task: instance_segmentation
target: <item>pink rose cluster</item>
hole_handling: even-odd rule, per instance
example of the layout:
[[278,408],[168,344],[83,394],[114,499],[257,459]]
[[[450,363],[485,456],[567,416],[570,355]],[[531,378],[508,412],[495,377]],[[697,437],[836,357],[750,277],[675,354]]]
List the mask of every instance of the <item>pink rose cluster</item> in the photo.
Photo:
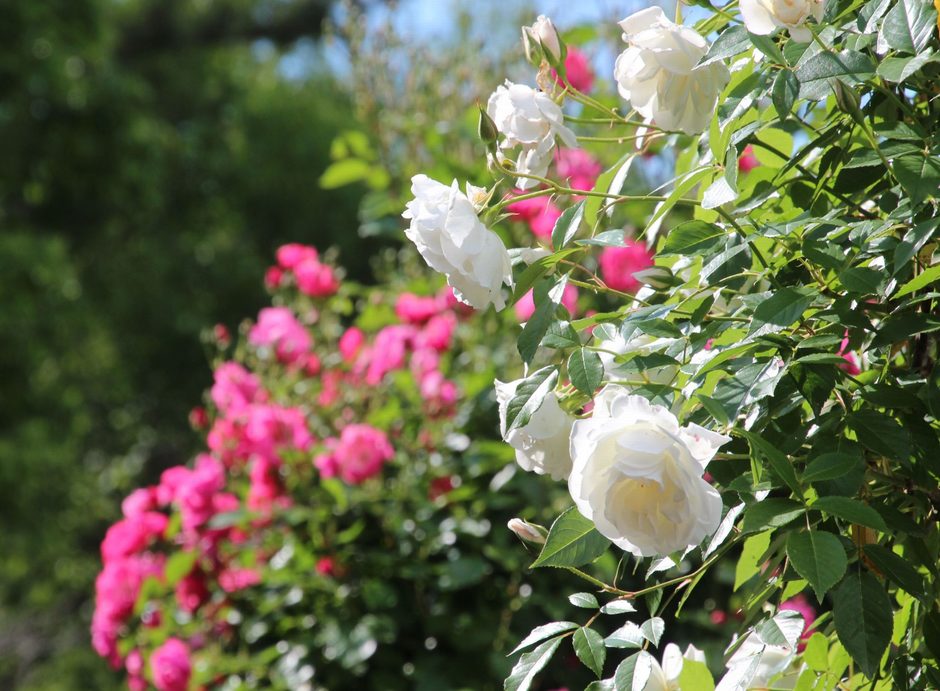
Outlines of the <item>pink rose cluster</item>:
[[652,266],[654,257],[652,251],[648,249],[644,243],[626,239],[623,247],[605,247],[599,258],[599,266],[602,279],[610,288],[626,293],[634,293],[642,286],[641,282],[634,277],[634,273]]
[[316,298],[324,298],[336,294],[340,284],[333,267],[320,261],[319,254],[314,247],[292,243],[280,247],[276,254],[277,264],[266,271],[265,282],[269,288],[275,289],[284,285],[286,279],[291,278],[301,294]]
[[[590,91],[593,85],[594,78],[594,74],[588,58],[581,50],[573,46],[568,46],[565,61],[565,70],[568,81],[573,87],[579,91],[586,93]],[[558,84],[563,87],[564,83],[553,68],[552,75]]]

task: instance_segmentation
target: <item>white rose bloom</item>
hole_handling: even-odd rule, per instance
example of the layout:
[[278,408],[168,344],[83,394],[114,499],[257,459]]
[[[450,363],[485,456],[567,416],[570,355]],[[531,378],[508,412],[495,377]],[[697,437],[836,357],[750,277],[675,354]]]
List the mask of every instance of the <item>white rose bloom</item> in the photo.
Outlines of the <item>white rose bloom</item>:
[[449,187],[422,174],[412,177],[413,200],[407,204],[403,217],[411,221],[404,234],[413,242],[429,266],[444,274],[460,300],[479,310],[492,303],[498,311],[506,307],[501,286],[512,283],[511,265],[508,251],[500,238],[479,220],[474,205],[459,189],[456,181]]
[[823,0],[740,0],[740,10],[748,31],[757,35],[768,35],[773,33],[780,27],[786,28],[794,40],[806,43],[812,41],[812,32],[803,25],[811,16],[818,22],[823,18],[824,4]]
[[522,379],[509,382],[494,381],[499,406],[500,430],[505,441],[516,450],[516,461],[525,471],[532,471],[538,474],[547,474],[557,481],[567,478],[571,469],[571,457],[569,453],[569,435],[574,421],[560,407],[556,395],[552,392],[547,395],[526,425],[506,433],[507,423],[507,407]]
[[535,23],[529,27],[523,27],[522,31],[523,43],[528,60],[533,60],[532,42],[556,59],[559,58],[561,53],[560,40],[556,28],[551,20],[544,15],[539,15]]
[[[544,177],[553,158],[556,135],[567,147],[577,147],[577,139],[571,130],[565,126],[561,108],[549,96],[542,92],[525,85],[513,83],[507,80],[505,85],[499,86],[488,100],[487,112],[504,138],[499,148],[505,150],[520,146],[522,150],[516,163],[516,172]],[[538,184],[536,180],[522,178],[515,183],[521,189],[527,189]]]
[[621,548],[639,557],[665,555],[697,545],[716,530],[720,522],[722,502],[718,492],[702,478],[705,467],[720,447],[731,439],[693,424],[680,428],[676,417],[666,408],[656,405],[618,385],[607,385],[595,398],[592,417],[574,422],[570,437],[570,452],[573,465],[569,479],[569,490],[580,512],[593,521],[598,531]]
[[618,23],[623,30],[623,39],[630,45],[616,60],[614,74],[620,94],[645,118],[654,120],[657,125],[668,130],[680,130],[688,134],[695,134],[704,130],[710,121],[720,92],[731,78],[726,66],[719,60],[704,66],[697,66],[698,61],[708,52],[708,42],[693,29],[675,24],[667,18],[660,7],[651,7],[633,14]]

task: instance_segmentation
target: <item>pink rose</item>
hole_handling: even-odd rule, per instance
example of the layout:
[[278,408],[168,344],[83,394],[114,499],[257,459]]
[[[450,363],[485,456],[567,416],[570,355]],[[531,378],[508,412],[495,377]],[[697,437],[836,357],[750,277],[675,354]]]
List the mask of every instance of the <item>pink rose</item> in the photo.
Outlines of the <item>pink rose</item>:
[[523,199],[510,203],[506,208],[513,216],[515,220],[522,221],[528,224],[533,234],[540,239],[546,242],[550,242],[553,229],[562,212],[546,195],[529,199]]
[[[568,46],[565,62],[565,70],[569,83],[577,90],[586,93],[590,91],[593,85],[594,75],[589,61],[586,55],[577,48],[573,46]],[[565,86],[557,73],[553,68],[552,73],[556,81],[561,86]]]
[[276,252],[277,262],[283,269],[290,270],[294,269],[298,264],[307,259],[318,260],[318,254],[315,248],[295,243],[280,246]]
[[101,545],[102,560],[106,564],[135,554],[146,548],[154,539],[162,538],[168,523],[168,519],[166,515],[156,512],[145,512],[132,518],[123,519],[115,523],[109,528]]
[[344,361],[348,363],[353,362],[363,346],[365,339],[364,333],[358,327],[350,327],[344,332],[339,341],[338,346],[341,355]]
[[383,464],[393,457],[394,451],[384,432],[365,424],[351,424],[343,428],[339,439],[332,439],[327,443],[331,450],[329,454],[322,454],[315,459],[315,465],[324,477],[340,476],[347,484],[359,484],[379,473]]
[[190,614],[194,613],[209,599],[209,592],[206,582],[205,574],[197,567],[179,581],[175,588],[175,596],[180,609]]
[[612,289],[627,293],[634,293],[642,284],[633,277],[634,273],[653,265],[653,254],[644,244],[631,240],[625,240],[625,247],[605,247],[600,256],[599,262],[602,279]]
[[416,333],[414,327],[403,325],[391,325],[380,330],[376,336],[371,352],[371,356],[365,379],[368,385],[378,385],[387,373],[404,367],[406,354]]
[[154,685],[158,691],[187,691],[191,675],[191,664],[189,647],[182,641],[175,637],[171,637],[155,650],[150,659],[151,674]]
[[450,347],[453,333],[457,325],[457,319],[452,313],[448,312],[432,317],[414,339],[414,345],[416,349],[428,348],[440,352],[446,352]]
[[[535,312],[535,308],[533,290],[531,289],[515,304],[515,312],[520,322],[528,321]],[[563,292],[561,303],[569,312],[572,316],[576,315],[577,307],[578,292],[576,287],[572,285],[566,285]]]
[[339,287],[339,282],[332,267],[319,261],[315,258],[305,258],[293,268],[299,291],[311,297],[327,297],[336,293]]
[[222,571],[219,575],[219,581],[220,585],[225,592],[231,593],[251,587],[260,583],[261,579],[260,573],[256,569],[242,568],[229,568]]
[[426,374],[420,381],[419,389],[430,416],[435,417],[452,414],[457,400],[457,388],[455,383],[445,378],[443,374],[438,371],[433,371]]
[[138,518],[145,513],[153,510],[157,508],[156,493],[154,488],[141,488],[135,490],[122,501],[122,512],[125,518],[130,519],[134,519]]
[[201,454],[197,457],[195,467],[186,480],[179,485],[176,494],[176,499],[179,505],[183,530],[191,532],[196,530],[208,521],[214,514],[213,498],[216,493],[221,491],[225,485],[225,469],[221,462],[209,454]]
[[558,148],[556,155],[556,169],[558,177],[566,181],[571,188],[590,192],[594,187],[597,179],[604,167],[590,154],[582,149]]
[[218,410],[225,415],[241,413],[250,403],[265,401],[267,397],[257,376],[251,373],[240,364],[235,362],[225,362],[217,367],[213,374],[214,382],[211,391],[211,397]]
[[256,347],[272,347],[280,361],[286,364],[299,363],[304,359],[312,345],[312,340],[306,329],[294,316],[290,309],[283,307],[270,307],[260,310],[258,321],[251,329],[249,333],[249,342]]
[[277,288],[281,285],[283,278],[283,270],[277,266],[272,266],[266,270],[264,278],[264,284],[268,289],[273,290]]
[[397,297],[395,307],[395,311],[400,320],[409,324],[420,325],[424,323],[440,311],[439,301],[434,297],[424,297],[409,293],[404,293]]
[[747,173],[755,168],[761,166],[754,152],[752,144],[745,147],[744,151],[738,160],[739,170],[743,173]]
[[848,331],[846,329],[837,354],[847,361],[843,364],[838,365],[838,367],[852,376],[856,376],[861,373],[861,369],[859,365],[858,359],[855,353],[848,350],[850,341]]

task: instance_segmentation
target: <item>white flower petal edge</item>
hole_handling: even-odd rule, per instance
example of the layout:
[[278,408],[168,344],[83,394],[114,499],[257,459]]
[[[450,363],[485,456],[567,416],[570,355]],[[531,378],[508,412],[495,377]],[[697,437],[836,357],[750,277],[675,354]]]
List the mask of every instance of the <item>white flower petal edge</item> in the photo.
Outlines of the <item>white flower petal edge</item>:
[[[526,85],[513,83],[507,80],[504,85],[499,86],[489,99],[487,105],[487,113],[505,139],[499,145],[503,151],[518,146],[522,147],[516,162],[516,171],[525,175],[545,176],[553,159],[556,136],[568,147],[577,148],[577,140],[573,132],[565,126],[562,109],[546,94]],[[540,184],[536,179],[519,178],[515,184],[521,189],[527,189]]]
[[523,379],[507,382],[494,381],[499,406],[500,432],[506,442],[516,450],[515,454],[518,465],[527,471],[550,475],[555,481],[567,478],[571,469],[571,459],[569,451],[569,435],[574,420],[562,410],[554,393],[549,393],[526,425],[506,433],[508,405]]
[[616,60],[614,74],[620,94],[640,113],[664,129],[682,131],[688,134],[697,134],[707,127],[715,108],[718,96],[731,77],[726,66],[719,60],[704,66],[697,66],[698,61],[708,52],[708,42],[693,29],[675,24],[667,18],[660,7],[650,7],[627,17],[619,23],[623,31],[623,39],[629,46]]
[[802,42],[812,41],[812,33],[804,25],[810,17],[815,18],[817,22],[821,21],[824,13],[824,2],[820,0],[741,0],[739,7],[747,29],[752,33],[758,35],[768,35],[774,33],[778,27],[786,28],[793,39]]
[[420,173],[412,178],[412,192],[415,198],[406,205],[403,217],[412,221],[404,233],[415,245],[429,266],[446,276],[458,299],[478,309],[484,309],[491,303],[498,311],[506,306],[501,286],[512,284],[511,262],[507,249],[500,238],[480,221],[473,203],[460,191],[456,181],[449,187]]
[[[775,680],[773,688],[792,688],[800,671],[797,655],[797,645],[803,629],[804,620],[798,613],[787,611],[778,613],[773,619],[784,635],[788,645],[766,645],[755,632],[750,632],[726,664],[727,672],[716,687],[716,691],[744,691],[748,689],[769,687],[771,680]],[[733,646],[737,638],[732,641]]]
[[720,446],[730,441],[729,437],[692,425],[680,428],[676,417],[666,408],[656,405],[618,385],[607,385],[596,397],[592,417],[573,423],[570,437],[571,473],[569,477],[569,491],[580,512],[595,523],[597,530],[621,548],[639,557],[665,555],[697,545],[716,530],[720,520],[722,504],[719,494],[702,477],[705,468]]
[[664,649],[661,665],[652,655],[648,658],[650,665],[650,675],[642,691],[680,691],[679,678],[686,659],[704,663],[705,659],[704,653],[690,644],[683,654],[675,643],[668,643]]

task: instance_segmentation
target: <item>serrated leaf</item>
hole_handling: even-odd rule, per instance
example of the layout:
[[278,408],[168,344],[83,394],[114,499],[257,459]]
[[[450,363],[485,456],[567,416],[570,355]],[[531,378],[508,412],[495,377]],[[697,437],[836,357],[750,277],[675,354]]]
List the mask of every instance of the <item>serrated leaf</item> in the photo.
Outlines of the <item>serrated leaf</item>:
[[622,247],[627,246],[627,238],[623,230],[617,229],[602,232],[591,238],[587,238],[575,241],[579,245],[588,245],[610,247]]
[[645,639],[651,642],[654,646],[658,647],[662,636],[665,630],[665,623],[663,619],[659,617],[652,617],[641,624],[640,629],[641,633]]
[[523,649],[529,646],[546,639],[574,629],[579,628],[577,623],[565,621],[558,621],[545,624],[534,628],[516,647],[509,655],[513,655]]
[[573,636],[573,646],[576,654],[581,661],[599,677],[602,675],[604,663],[606,659],[606,651],[603,638],[598,632],[586,627],[580,627]]
[[554,638],[543,643],[532,651],[521,656],[504,683],[504,691],[528,691],[537,674],[546,666],[561,643],[562,638]]
[[711,250],[723,239],[728,235],[726,230],[716,225],[697,220],[692,220],[681,224],[670,230],[664,242],[659,254],[697,255],[706,253]]
[[653,657],[645,651],[640,651],[624,660],[617,668],[614,677],[614,687],[616,691],[644,691],[652,673]]
[[636,608],[627,600],[619,599],[610,602],[601,607],[601,612],[608,615],[617,615],[635,612]]
[[837,452],[830,452],[821,455],[809,462],[803,472],[803,479],[808,482],[814,482],[839,478],[851,473],[860,467],[863,462],[860,456]]
[[873,678],[878,671],[881,658],[891,639],[892,627],[892,610],[891,603],[884,589],[874,576],[866,572],[854,570],[847,574],[840,585],[833,593],[833,614],[836,631],[840,641],[860,669],[868,678]]
[[731,184],[726,175],[722,174],[715,178],[714,180],[705,191],[702,198],[701,205],[703,209],[714,209],[726,204],[734,201],[737,197],[737,191]]
[[847,497],[837,496],[824,496],[815,501],[810,508],[815,510],[819,510],[847,521],[872,528],[884,532],[887,528],[882,517],[872,508],[861,502]]
[[780,331],[794,324],[813,301],[815,295],[809,289],[787,287],[776,292],[759,304],[755,310],[749,332],[749,336],[757,336]]
[[869,544],[864,546],[865,555],[877,569],[883,573],[895,583],[911,595],[919,599],[925,599],[928,595],[923,578],[911,564],[908,560],[884,546],[875,544]]
[[542,340],[542,346],[547,348],[560,349],[580,346],[581,342],[580,337],[568,321],[554,321],[549,327],[545,335]]
[[700,62],[698,66],[703,66],[716,61],[733,57],[749,49],[751,45],[746,28],[740,25],[733,25],[726,28],[711,45],[707,53]]
[[541,553],[531,567],[576,567],[591,562],[605,552],[610,543],[606,538],[596,531],[592,522],[579,513],[576,507],[572,507],[559,516],[553,524]]
[[752,453],[767,461],[774,473],[781,478],[790,489],[798,496],[802,496],[802,491],[796,471],[786,454],[780,451],[755,432],[743,432],[744,436],[748,440]]
[[868,294],[875,293],[886,277],[883,271],[867,267],[855,267],[846,270],[839,273],[839,280],[846,289],[853,292],[864,294]]
[[831,90],[828,80],[836,78],[851,86],[867,80],[874,76],[875,66],[871,59],[860,51],[844,50],[838,53],[827,51],[820,52],[800,64],[795,71],[800,84],[799,96],[811,100],[819,100],[828,96]]
[[591,593],[585,592],[580,592],[569,595],[568,598],[569,602],[576,607],[592,609],[598,608],[599,604],[596,596]]
[[903,285],[901,288],[893,297],[898,298],[922,289],[940,279],[940,263],[925,270],[920,274]]
[[742,527],[743,532],[754,532],[773,527],[779,527],[786,524],[803,514],[805,510],[803,506],[791,500],[771,497],[750,506],[746,509]]
[[823,596],[844,576],[847,566],[847,560],[844,548],[838,538],[830,533],[812,530],[792,533],[787,538],[786,549],[790,562],[796,571],[809,582],[815,593],[818,601],[822,602]]
[[894,274],[898,274],[934,235],[935,230],[940,223],[940,216],[920,223],[909,229],[901,239],[895,249],[893,258]]
[[918,54],[923,52],[932,35],[937,19],[937,13],[927,0],[900,0],[886,15],[882,24],[880,35],[888,46],[896,50],[912,54]]
[[741,553],[735,566],[733,589],[735,592],[745,583],[758,573],[762,565],[762,558],[770,543],[771,531],[767,531],[748,537],[744,542]]
[[779,118],[784,121],[791,113],[795,102],[799,94],[800,86],[799,79],[793,71],[788,69],[783,69],[778,72],[772,87],[772,101]]
[[803,631],[805,620],[798,612],[790,610],[782,610],[770,619],[763,621],[754,627],[754,632],[764,645],[795,648]]
[[560,250],[564,248],[577,233],[579,229],[584,216],[584,199],[568,208],[563,212],[556,222],[551,235],[552,245],[555,250]]
[[579,348],[571,353],[567,363],[568,372],[571,382],[578,390],[587,395],[592,396],[602,383],[605,371],[603,363],[598,353],[586,348]]
[[513,397],[507,404],[506,425],[506,434],[515,429],[526,425],[541,405],[546,395],[554,389],[558,376],[558,369],[553,366],[547,366],[536,371],[520,382]]
[[605,639],[604,643],[607,647],[616,648],[640,648],[646,639],[638,625],[632,622],[627,622],[613,632]]

